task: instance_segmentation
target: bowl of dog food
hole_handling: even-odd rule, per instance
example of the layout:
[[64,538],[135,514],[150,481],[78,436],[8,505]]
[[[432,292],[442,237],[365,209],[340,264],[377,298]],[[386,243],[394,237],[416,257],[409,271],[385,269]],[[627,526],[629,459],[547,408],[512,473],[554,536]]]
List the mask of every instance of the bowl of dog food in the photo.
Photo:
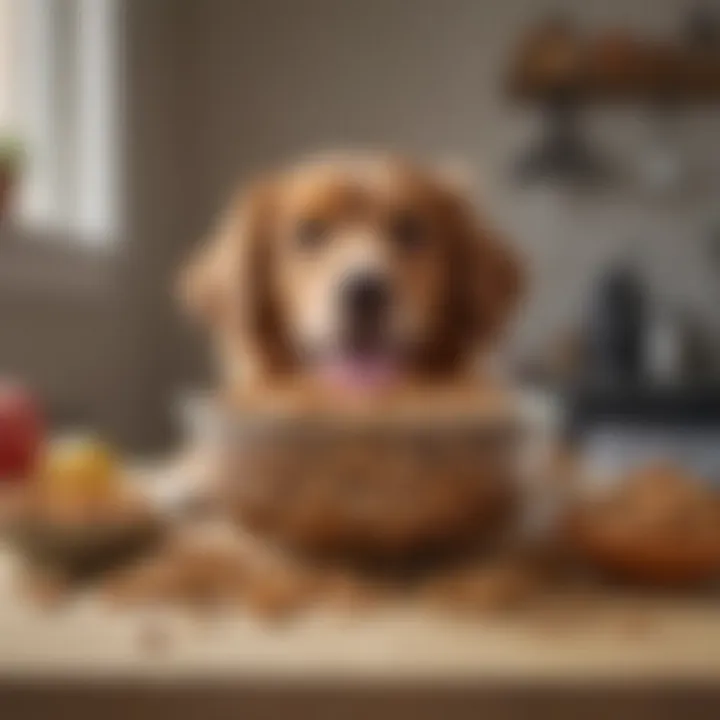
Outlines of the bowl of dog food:
[[571,504],[565,526],[566,536],[570,546],[584,562],[609,577],[639,584],[679,588],[708,584],[720,579],[720,494],[714,487],[680,465],[667,462],[649,462],[628,470],[625,475],[601,490]]
[[222,416],[223,486],[238,521],[245,527],[297,550],[368,557],[398,557],[478,544],[498,535],[512,522],[517,507],[524,428],[517,408],[506,393],[445,389],[341,403],[288,395],[233,403]]

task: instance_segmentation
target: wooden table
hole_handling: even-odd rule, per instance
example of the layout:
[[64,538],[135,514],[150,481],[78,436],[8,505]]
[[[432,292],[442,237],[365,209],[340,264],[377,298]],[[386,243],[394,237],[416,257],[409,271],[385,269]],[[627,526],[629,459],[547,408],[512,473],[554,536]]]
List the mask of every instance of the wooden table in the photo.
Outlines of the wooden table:
[[720,717],[720,607],[715,599],[702,601],[606,597],[578,601],[558,596],[540,612],[529,612],[503,618],[451,619],[414,607],[375,609],[359,616],[316,614],[273,626],[242,615],[194,618],[183,615],[113,608],[89,596],[50,610],[29,603],[17,589],[13,555],[0,550],[0,718],[27,719],[61,712],[60,717],[220,717],[390,717],[547,718],[632,716],[638,718]]

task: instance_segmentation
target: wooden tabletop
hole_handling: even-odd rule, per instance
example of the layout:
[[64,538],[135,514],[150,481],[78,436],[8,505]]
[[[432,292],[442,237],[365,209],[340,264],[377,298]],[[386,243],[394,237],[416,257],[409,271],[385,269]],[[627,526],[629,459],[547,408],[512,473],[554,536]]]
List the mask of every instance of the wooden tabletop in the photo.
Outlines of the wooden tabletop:
[[[451,716],[474,717],[480,702],[491,702],[494,711],[487,717],[513,717],[530,702],[537,713],[560,718],[557,702],[600,702],[607,712],[634,708],[635,716],[658,718],[669,706],[668,694],[695,689],[689,700],[703,698],[702,711],[720,708],[720,607],[717,600],[632,598],[607,595],[553,597],[539,607],[504,617],[452,618],[413,606],[373,608],[360,615],[316,613],[274,625],[240,613],[199,617],[178,613],[114,608],[89,595],[52,608],[41,608],[19,590],[16,561],[7,549],[0,552],[0,701],[17,711],[7,717],[41,717],[59,703],[77,716],[107,713],[113,701],[134,702],[133,713],[157,716],[159,696],[181,714],[193,706],[200,717],[211,703],[218,703],[219,715],[246,705],[246,717],[282,716],[324,706],[339,688],[361,703],[377,700],[368,713],[424,717],[431,706],[445,710],[464,699]],[[579,706],[570,704],[567,717],[575,717]]]
[[230,676],[269,680],[319,679],[440,682],[457,679],[551,681],[635,679],[639,681],[669,679],[720,681],[720,602],[716,598],[696,599],[633,597],[606,594],[558,595],[512,614],[467,618],[450,617],[432,609],[412,606],[374,607],[355,613],[319,611],[277,624],[237,612],[201,617],[167,611],[116,608],[90,594],[47,609],[20,591],[13,554],[0,551],[0,677],[57,678],[87,677],[140,679]]

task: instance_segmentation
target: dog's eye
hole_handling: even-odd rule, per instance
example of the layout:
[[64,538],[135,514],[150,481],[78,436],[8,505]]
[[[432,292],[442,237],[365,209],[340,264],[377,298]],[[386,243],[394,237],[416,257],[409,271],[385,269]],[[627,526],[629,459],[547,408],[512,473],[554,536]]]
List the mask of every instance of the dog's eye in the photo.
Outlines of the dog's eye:
[[301,221],[296,230],[295,237],[298,247],[305,250],[310,250],[315,249],[322,245],[327,238],[328,232],[327,224],[321,220],[316,218],[312,218]]
[[411,251],[417,250],[425,244],[427,237],[426,228],[421,218],[411,213],[400,213],[392,219],[390,229],[393,240],[401,249]]

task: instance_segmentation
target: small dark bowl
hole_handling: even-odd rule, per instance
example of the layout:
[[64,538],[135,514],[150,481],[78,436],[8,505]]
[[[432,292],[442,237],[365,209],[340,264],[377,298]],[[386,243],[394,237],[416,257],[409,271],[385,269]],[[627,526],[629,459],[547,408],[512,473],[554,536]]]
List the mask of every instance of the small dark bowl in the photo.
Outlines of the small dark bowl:
[[41,568],[75,578],[83,578],[112,568],[132,560],[151,549],[163,536],[164,526],[160,520],[148,514],[136,517],[71,524],[55,522],[34,516],[16,519],[7,533],[11,541],[29,562]]

